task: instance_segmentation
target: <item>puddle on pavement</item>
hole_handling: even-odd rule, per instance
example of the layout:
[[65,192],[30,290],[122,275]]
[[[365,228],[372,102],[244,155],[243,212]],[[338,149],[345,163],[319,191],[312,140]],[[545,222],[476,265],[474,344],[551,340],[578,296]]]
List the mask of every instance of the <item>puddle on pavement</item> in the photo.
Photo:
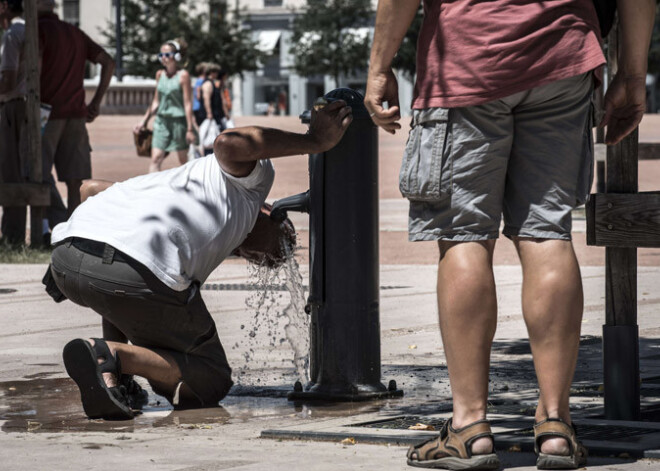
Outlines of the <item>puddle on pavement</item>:
[[[128,433],[156,428],[211,429],[230,423],[241,423],[276,418],[288,418],[309,419],[343,417],[380,411],[388,407],[388,401],[377,401],[369,403],[322,403],[311,405],[293,403],[282,397],[264,397],[240,395],[230,395],[221,402],[223,407],[174,411],[167,401],[153,393],[145,382],[140,381],[142,386],[149,391],[149,404],[133,420],[119,421],[89,420],[84,414],[79,398],[79,390],[70,378],[40,378],[0,383],[0,430],[7,433],[111,432]],[[34,376],[45,376],[56,373],[42,373]]]
[[[245,331],[245,338],[231,347],[242,351],[243,363],[233,367],[236,386],[217,408],[175,411],[165,399],[154,394],[144,379],[139,382],[149,393],[149,402],[140,414],[130,421],[116,421],[90,420],[84,415],[77,386],[70,378],[52,378],[63,371],[41,372],[25,376],[25,380],[0,383],[0,429],[5,432],[114,432],[127,433],[162,427],[189,429],[205,429],[230,423],[239,423],[277,418],[296,419],[336,418],[382,411],[395,414],[405,403],[399,400],[362,403],[321,403],[305,404],[288,402],[286,394],[297,379],[305,385],[309,380],[309,316],[304,312],[305,296],[302,277],[296,260],[292,257],[277,271],[252,266],[250,276],[263,288],[254,292],[245,302],[253,314],[251,321],[240,327]],[[288,292],[282,293],[267,287],[285,285]],[[42,364],[50,370],[56,365]]]

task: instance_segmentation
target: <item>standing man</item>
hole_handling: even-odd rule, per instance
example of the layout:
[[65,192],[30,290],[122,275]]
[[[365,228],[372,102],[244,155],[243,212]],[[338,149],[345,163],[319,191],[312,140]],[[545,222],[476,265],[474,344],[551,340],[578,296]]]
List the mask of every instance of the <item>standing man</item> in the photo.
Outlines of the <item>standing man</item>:
[[[571,210],[586,200],[592,181],[591,97],[594,79],[604,60],[599,40],[599,26],[592,0],[542,0],[538,2],[459,0],[451,2],[424,0],[424,20],[419,36],[412,125],[400,175],[400,190],[410,201],[409,240],[438,240],[440,254],[437,291],[439,319],[453,396],[453,416],[437,437],[408,450],[408,465],[452,469],[496,469],[499,465],[486,415],[490,351],[497,323],[497,300],[491,262],[503,212],[505,235],[514,241],[523,269],[522,304],[540,390],[534,430],[538,468],[575,468],[586,463],[586,451],[576,438],[569,411],[569,394],[578,352],[583,303],[580,273],[571,240]],[[654,0],[618,1],[622,41],[619,69],[606,95],[604,125],[608,126],[606,142],[614,145],[637,126],[644,112],[647,56],[655,9]],[[392,134],[400,128],[397,83],[390,64],[418,7],[420,0],[379,0],[365,103],[375,123]]]
[[[80,187],[84,179],[91,178],[91,160],[89,139],[85,124],[91,122],[98,116],[101,102],[108,87],[115,68],[114,61],[103,48],[94,42],[76,26],[61,21],[53,11],[55,5],[54,0],[38,0],[39,18],[39,40],[41,64],[41,101],[52,106],[50,117],[45,129],[42,141],[42,151],[44,166],[44,178],[46,182],[54,164],[57,172],[58,180],[66,183],[67,187],[69,216],[80,203]],[[101,65],[100,83],[90,103],[86,105],[83,84],[86,61]]]
[[[19,183],[25,180],[25,169],[27,148],[26,129],[26,84],[23,60],[25,33],[25,23],[21,16],[23,13],[22,0],[0,1],[0,23],[5,30],[0,47],[0,183]],[[26,206],[4,206],[1,227],[3,240],[11,244],[25,244]]]

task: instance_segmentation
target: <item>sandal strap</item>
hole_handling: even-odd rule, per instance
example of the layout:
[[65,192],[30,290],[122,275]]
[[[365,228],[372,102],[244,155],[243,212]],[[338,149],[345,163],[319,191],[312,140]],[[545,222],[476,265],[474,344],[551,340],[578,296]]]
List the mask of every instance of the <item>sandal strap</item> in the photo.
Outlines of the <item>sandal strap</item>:
[[103,358],[102,362],[97,365],[102,373],[110,373],[116,375],[117,379],[121,377],[121,364],[118,355],[113,355],[104,339],[92,338],[94,342],[93,349],[96,354],[97,358]]
[[408,452],[408,458],[412,460],[423,461],[434,460],[445,457],[455,457],[463,459],[467,459],[473,457],[471,447],[476,439],[487,437],[493,440],[493,436],[488,420],[480,420],[458,429],[452,428],[452,419],[448,419],[443,426],[438,437],[432,438],[410,448]]
[[534,424],[534,445],[536,454],[540,453],[540,440],[544,437],[556,437],[565,439],[568,443],[571,455],[581,448],[576,435],[575,427],[566,423],[566,422],[559,418],[548,418],[540,422]]
[[489,422],[485,419],[480,420],[458,429],[452,428],[452,419],[449,419],[446,424],[449,433],[444,447],[451,449],[455,449],[461,458],[468,458],[472,457],[472,453],[471,446],[476,439],[487,437],[493,439],[493,435],[490,426]]

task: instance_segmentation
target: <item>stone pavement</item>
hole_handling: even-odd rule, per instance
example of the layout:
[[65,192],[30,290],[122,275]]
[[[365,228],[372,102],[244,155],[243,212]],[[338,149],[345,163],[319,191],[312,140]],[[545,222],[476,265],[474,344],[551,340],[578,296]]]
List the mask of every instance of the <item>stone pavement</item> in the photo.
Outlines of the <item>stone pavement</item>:
[[[221,408],[174,412],[161,398],[151,393],[149,406],[132,421],[110,422],[86,420],[79,403],[77,389],[64,372],[60,350],[70,338],[100,335],[99,318],[92,312],[67,302],[54,304],[39,285],[46,265],[0,265],[0,469],[113,469],[118,467],[163,470],[298,470],[409,469],[405,464],[405,447],[393,444],[373,445],[358,437],[356,445],[342,444],[340,439],[349,437],[347,424],[399,417],[430,417],[445,411],[450,397],[443,352],[438,335],[435,301],[435,266],[438,251],[432,243],[406,243],[406,207],[395,186],[404,135],[392,136],[381,134],[380,196],[381,200],[381,339],[383,383],[393,378],[405,393],[403,398],[359,404],[291,404],[283,396],[297,378],[292,362],[293,350],[284,339],[282,313],[290,302],[287,292],[275,290],[264,298],[268,308],[255,315],[259,301],[258,280],[242,260],[230,259],[212,274],[203,295],[217,324],[238,384]],[[498,285],[499,320],[492,362],[492,414],[516,407],[520,415],[534,404],[536,386],[520,308],[520,273],[511,244],[505,239],[498,243],[495,272]],[[584,223],[577,214],[574,235],[585,287],[585,315],[572,404],[579,417],[592,417],[600,412],[602,373],[599,338],[604,317],[604,284],[603,249],[584,246]],[[660,398],[660,342],[660,249],[640,250],[639,295],[640,352],[645,406],[657,406]],[[130,132],[135,117],[100,117],[91,127],[95,177],[118,180],[146,172],[147,160],[134,157]],[[278,175],[271,195],[274,200],[307,189],[306,158],[275,160]],[[621,459],[619,449],[590,460],[589,468],[615,470],[660,469],[660,461],[652,459]],[[259,438],[265,430],[328,430],[333,427],[346,434],[325,442]],[[500,453],[506,469],[535,470],[533,453],[515,448]],[[308,282],[306,217],[294,215],[302,248],[297,256],[304,285]],[[642,162],[640,189],[653,189],[660,180],[660,163]],[[251,123],[304,130],[294,118],[239,118],[239,124]],[[657,125],[641,132],[644,140],[660,139],[660,121],[647,117]],[[400,431],[410,439],[424,432]],[[621,442],[635,444],[635,437]]]

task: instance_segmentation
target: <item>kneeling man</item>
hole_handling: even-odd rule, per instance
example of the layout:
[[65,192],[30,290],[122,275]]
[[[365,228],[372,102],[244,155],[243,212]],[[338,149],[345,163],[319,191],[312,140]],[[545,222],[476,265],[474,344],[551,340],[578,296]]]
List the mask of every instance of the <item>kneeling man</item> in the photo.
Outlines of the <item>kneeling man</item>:
[[166,171],[141,176],[119,183],[93,181],[86,183],[84,191],[91,196],[77,208],[68,221],[57,226],[52,235],[54,249],[48,277],[52,277],[49,292],[83,306],[89,307],[104,317],[104,339],[74,339],[65,346],[63,353],[66,370],[79,386],[84,410],[90,418],[128,419],[134,416],[120,375],[138,375],[147,379],[155,391],[165,397],[177,408],[215,406],[227,393],[232,384],[230,369],[214,323],[200,295],[199,286],[228,255],[235,253],[272,265],[283,262],[283,246],[295,240],[291,226],[272,223],[262,208],[274,179],[274,171],[269,158],[322,152],[336,145],[352,120],[351,109],[341,100],[313,113],[309,133],[300,134],[259,127],[237,128],[219,135],[214,144],[215,154]]

